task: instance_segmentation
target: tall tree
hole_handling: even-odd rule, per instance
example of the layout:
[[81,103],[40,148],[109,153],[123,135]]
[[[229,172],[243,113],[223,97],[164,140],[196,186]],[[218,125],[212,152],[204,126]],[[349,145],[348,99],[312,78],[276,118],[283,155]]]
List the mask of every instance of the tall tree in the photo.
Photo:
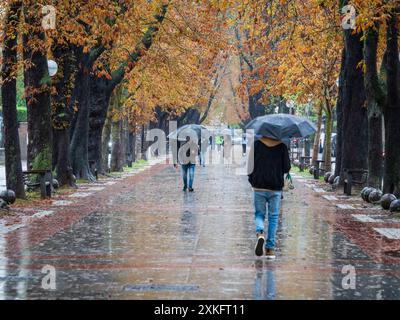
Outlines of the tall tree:
[[369,173],[368,184],[373,187],[378,188],[382,188],[383,170],[383,117],[382,113],[385,100],[385,95],[382,89],[378,73],[378,56],[379,28],[379,23],[374,24],[376,25],[366,31],[364,46],[365,66],[365,76],[366,102],[368,112],[368,169]]
[[312,159],[311,163],[314,164],[316,160],[318,160],[319,149],[320,147],[321,130],[323,118],[323,109],[321,103],[317,110],[317,129],[314,140],[313,149]]
[[25,84],[25,92],[28,111],[28,167],[34,169],[44,169],[51,170],[52,166],[52,137],[50,101],[51,81],[48,70],[47,57],[47,47],[45,41],[45,34],[42,25],[42,17],[39,13],[41,12],[41,5],[33,0],[23,0],[23,8],[25,24],[25,32],[23,36],[23,55],[25,62],[24,78]]
[[346,52],[344,48],[342,51],[341,63],[341,67],[338,81],[339,89],[338,94],[338,98],[336,104],[336,118],[337,122],[336,151],[336,155],[335,176],[337,177],[341,175],[342,169],[342,163],[343,129],[343,103],[344,85],[344,81],[346,66]]
[[90,86],[89,133],[89,143],[88,147],[89,153],[88,158],[95,163],[95,166],[101,170],[101,140],[103,127],[106,119],[109,104],[112,93],[116,87],[121,83],[127,73],[129,73],[152,46],[154,38],[159,30],[162,23],[167,13],[168,4],[162,5],[161,11],[154,16],[155,20],[150,23],[139,44],[129,54],[128,58],[120,64],[120,65],[111,75],[101,76],[92,75],[90,78]]
[[384,191],[400,196],[400,139],[398,138],[400,135],[400,127],[398,124],[398,119],[400,118],[399,75],[400,70],[399,65],[399,54],[398,39],[399,35],[398,24],[398,18],[395,10],[393,10],[387,24],[387,64],[387,103],[384,111],[385,121],[385,131],[386,135],[385,144],[385,161],[384,184]]
[[[342,171],[341,175],[343,176],[343,170],[348,169],[368,169],[368,125],[367,110],[365,107],[365,96],[364,75],[363,70],[360,64],[363,60],[363,50],[362,33],[351,30],[344,30],[345,48],[345,59],[343,77],[342,115],[343,115],[342,127],[341,166]],[[340,1],[345,6],[349,1]]]
[[72,169],[70,161],[70,127],[73,114],[73,86],[77,71],[76,58],[71,46],[65,39],[62,44],[57,44],[53,46],[52,50],[54,57],[58,64],[58,72],[53,81],[53,86],[54,90],[52,95],[51,108],[53,135],[53,168],[56,172],[56,176],[60,186],[67,185],[74,186],[74,179],[72,173]]
[[6,182],[7,188],[13,190],[18,198],[25,198],[25,192],[22,171],[20,147],[18,129],[18,124],[16,102],[16,94],[17,62],[18,62],[17,51],[18,28],[20,19],[22,2],[13,0],[10,2],[5,21],[4,31],[3,60],[1,72],[2,83],[1,88],[1,93],[3,110],[5,141],[5,154],[6,176]]
[[118,86],[114,92],[112,96],[110,105],[111,109],[111,114],[113,115],[111,123],[111,139],[112,143],[111,162],[110,167],[111,171],[115,172],[119,172],[123,171],[123,167],[125,164],[125,140],[123,136],[123,117],[120,116],[120,110],[122,107],[122,87]]
[[77,73],[74,94],[78,111],[75,116],[76,118],[73,128],[72,134],[70,151],[71,155],[71,164],[74,175],[78,178],[89,180],[95,180],[89,166],[88,151],[89,121],[89,103],[90,87],[89,85],[90,73],[93,66],[94,60],[90,54],[83,52],[82,47],[76,47],[76,56],[79,64],[79,68]]
[[109,147],[111,135],[111,124],[112,118],[110,110],[112,108],[109,108],[104,126],[103,125],[102,138],[102,148],[101,146],[102,157],[101,161],[102,161],[101,165],[102,173],[108,173],[110,169],[109,160]]

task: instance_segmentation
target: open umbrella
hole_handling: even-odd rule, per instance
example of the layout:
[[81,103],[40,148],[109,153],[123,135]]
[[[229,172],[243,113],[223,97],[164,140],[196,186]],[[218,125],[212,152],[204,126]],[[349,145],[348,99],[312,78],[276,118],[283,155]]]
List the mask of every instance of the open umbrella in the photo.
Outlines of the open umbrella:
[[254,134],[257,136],[267,137],[278,140],[286,140],[293,138],[297,138],[306,137],[316,132],[317,128],[312,122],[304,118],[292,115],[286,114],[278,114],[274,115],[268,115],[257,118],[250,122],[246,127],[247,130],[251,129],[254,130]]
[[173,140],[186,141],[186,137],[189,136],[189,137],[193,137],[193,135],[197,135],[197,138],[203,140],[208,140],[209,136],[209,132],[207,128],[205,126],[194,124],[189,124],[191,125],[186,125],[179,128],[178,130],[174,131],[168,135],[168,138]]

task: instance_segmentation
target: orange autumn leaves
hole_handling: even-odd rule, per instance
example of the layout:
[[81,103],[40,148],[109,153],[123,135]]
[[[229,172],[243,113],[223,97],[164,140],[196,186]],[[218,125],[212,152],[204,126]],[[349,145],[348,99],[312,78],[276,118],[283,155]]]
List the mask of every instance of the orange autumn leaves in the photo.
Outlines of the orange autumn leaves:
[[[238,91],[250,95],[264,89],[264,100],[279,96],[294,97],[300,103],[328,100],[333,104],[337,96],[336,82],[339,74],[343,36],[339,4],[338,0],[273,0],[269,1],[255,0],[209,0],[205,1],[159,0],[120,0],[116,1],[104,0],[89,1],[77,0],[65,1],[59,0],[51,2],[57,9],[57,28],[48,32],[48,47],[54,42],[61,44],[66,42],[83,47],[88,52],[100,43],[107,48],[97,61],[92,72],[110,79],[112,74],[128,57],[141,40],[149,25],[155,22],[155,17],[162,4],[169,3],[167,15],[155,37],[151,48],[137,64],[127,66],[127,70],[133,70],[125,75],[124,85],[125,107],[136,114],[142,123],[152,119],[155,107],[159,106],[179,114],[193,105],[203,111],[211,91],[213,73],[219,66],[220,57],[227,52],[234,56],[240,53],[233,49],[235,41],[232,29],[239,28],[243,41],[241,48],[244,55],[252,61],[253,68],[248,68],[241,79],[248,89]],[[370,27],[374,21],[385,21],[389,6],[393,6],[399,1],[369,0],[351,0],[358,13],[358,27],[364,29]],[[1,2],[0,11],[5,8],[7,2]]]
[[[110,80],[113,73],[126,63],[126,74],[123,82],[125,103],[124,107],[129,114],[134,113],[143,123],[152,119],[154,108],[158,106],[171,109],[178,114],[190,107],[204,108],[207,100],[207,95],[212,89],[210,84],[214,70],[219,67],[214,63],[226,46],[225,28],[225,19],[223,9],[217,1],[147,0],[119,0],[115,1],[105,0],[88,1],[76,0],[67,1],[59,0],[57,1],[46,1],[42,4],[52,4],[56,9],[56,29],[46,31],[46,39],[39,44],[43,48],[47,48],[48,58],[52,58],[51,48],[57,45],[69,45],[83,48],[83,53],[90,53],[101,45],[106,49],[96,61],[93,69],[87,71]],[[150,48],[137,63],[129,62],[130,55],[139,47],[144,35],[151,26],[156,24],[157,15],[164,4],[168,4],[167,16],[160,25]],[[38,14],[39,5],[26,7],[32,15]],[[22,35],[30,26],[21,22]],[[0,9],[5,9],[11,0],[2,3]]]
[[266,7],[264,1],[255,1],[253,5],[249,2],[241,16],[254,22],[244,24],[245,31],[253,35],[246,47],[256,55],[256,67],[253,72],[258,76],[251,78],[253,90],[265,89],[264,99],[268,101],[271,96],[284,96],[294,98],[299,103],[307,103],[329,99],[332,105],[337,96],[336,82],[340,71],[341,53],[343,46],[342,30],[340,26],[341,18],[339,14],[338,1],[333,0],[326,1],[306,0],[304,1],[271,1]]
[[[169,1],[167,14],[153,40],[151,47],[136,64],[127,66],[127,70],[131,70],[125,77],[123,84],[124,90],[123,108],[120,109],[121,117],[128,115],[134,125],[144,124],[154,119],[154,111],[156,107],[160,107],[176,115],[180,114],[190,107],[204,108],[208,92],[212,90],[209,82],[216,67],[215,60],[226,45],[224,18],[218,8],[208,1]],[[119,22],[115,28],[119,32],[114,35],[112,48],[102,55],[95,65],[98,76],[104,76],[109,79],[113,71],[117,69],[129,56],[129,52],[139,44],[150,23],[154,23],[155,15],[160,8],[161,1],[157,7],[154,1],[146,4],[141,7],[136,7]],[[147,13],[143,16],[140,12]]]

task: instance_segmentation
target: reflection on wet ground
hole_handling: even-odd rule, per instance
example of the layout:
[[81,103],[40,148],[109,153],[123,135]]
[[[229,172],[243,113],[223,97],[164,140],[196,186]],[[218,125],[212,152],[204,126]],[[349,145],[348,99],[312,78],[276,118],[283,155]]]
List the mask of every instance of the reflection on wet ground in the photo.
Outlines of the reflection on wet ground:
[[[396,263],[383,263],[371,257],[336,227],[336,212],[299,182],[295,191],[285,195],[278,235],[277,261],[254,258],[253,248],[255,240],[251,191],[246,176],[238,176],[232,166],[215,165],[196,169],[195,193],[182,193],[179,174],[170,166],[141,181],[131,184],[122,192],[112,195],[106,205],[59,231],[37,244],[30,244],[29,229],[23,228],[12,234],[18,236],[19,251],[13,252],[9,249],[10,235],[0,235],[0,299],[213,299],[252,299],[259,300],[290,299],[400,299],[400,265]],[[54,266],[56,290],[43,290],[43,282],[48,280],[42,270],[45,265]],[[355,271],[355,289],[344,289],[349,279],[345,266],[353,266]]]

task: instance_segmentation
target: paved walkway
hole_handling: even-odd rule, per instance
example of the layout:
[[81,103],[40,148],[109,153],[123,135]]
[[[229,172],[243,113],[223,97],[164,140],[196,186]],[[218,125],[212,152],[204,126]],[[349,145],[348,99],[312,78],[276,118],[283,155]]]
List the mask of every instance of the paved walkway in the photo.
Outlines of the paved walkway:
[[[400,240],[389,239],[378,233],[368,224],[355,219],[351,210],[337,208],[340,202],[350,203],[351,199],[323,198],[325,191],[316,189],[312,181],[296,178],[296,190],[285,195],[280,222],[278,240],[279,249],[276,262],[254,257],[253,251],[255,240],[253,221],[252,194],[246,177],[236,175],[235,166],[215,165],[196,169],[195,194],[182,193],[179,173],[172,167],[157,163],[146,170],[113,183],[108,181],[82,189],[71,203],[54,203],[38,212],[17,229],[0,230],[0,299],[52,299],[57,298],[112,299],[280,299],[400,299],[400,259],[386,255],[389,249],[400,248]],[[42,268],[47,265],[55,268],[55,290],[43,289],[44,274]],[[346,289],[346,284],[353,283],[345,275],[355,270],[355,289]],[[364,208],[364,215],[377,213],[369,208]]]

